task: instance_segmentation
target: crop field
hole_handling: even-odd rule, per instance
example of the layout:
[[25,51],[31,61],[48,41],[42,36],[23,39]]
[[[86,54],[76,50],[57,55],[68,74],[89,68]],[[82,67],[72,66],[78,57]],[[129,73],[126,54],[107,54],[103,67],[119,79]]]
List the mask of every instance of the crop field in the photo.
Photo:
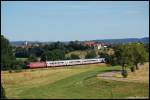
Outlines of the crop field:
[[[93,64],[89,65],[84,65],[72,66],[57,68],[34,69],[24,70],[21,72],[15,73],[1,72],[1,77],[2,85],[4,86],[6,95],[7,98],[16,99],[96,99],[101,98],[99,99],[120,98],[118,99],[134,97],[143,98],[148,98],[149,96],[149,84],[147,81],[139,82],[132,82],[128,81],[124,82],[122,81],[108,80],[97,78],[97,74],[104,73],[113,70],[119,70],[122,68],[119,66],[113,66],[111,67],[104,64]],[[145,76],[144,72],[139,76],[144,75]],[[145,71],[150,71],[148,70],[142,70]],[[133,78],[138,77],[137,75]],[[147,75],[146,77],[148,77],[148,73]],[[148,65],[144,65],[147,66],[148,68]]]

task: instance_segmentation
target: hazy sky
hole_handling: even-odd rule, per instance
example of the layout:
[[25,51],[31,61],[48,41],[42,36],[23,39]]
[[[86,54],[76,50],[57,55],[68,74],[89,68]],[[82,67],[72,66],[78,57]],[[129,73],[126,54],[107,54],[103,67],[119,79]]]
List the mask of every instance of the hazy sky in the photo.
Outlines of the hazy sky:
[[105,1],[2,1],[1,6],[1,34],[2,34],[11,41],[26,40],[35,41],[33,40],[42,41],[59,41],[79,40],[100,39],[124,38],[139,38],[149,36],[149,2],[147,1],[109,1],[103,2]]

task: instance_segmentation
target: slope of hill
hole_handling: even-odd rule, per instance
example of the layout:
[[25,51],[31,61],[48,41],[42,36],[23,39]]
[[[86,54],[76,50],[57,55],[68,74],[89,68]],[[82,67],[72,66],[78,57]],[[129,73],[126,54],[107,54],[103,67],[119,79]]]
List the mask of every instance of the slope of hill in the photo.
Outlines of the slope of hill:
[[149,37],[145,37],[143,38],[131,38],[117,39],[108,39],[98,40],[94,40],[92,41],[100,42],[104,42],[114,44],[122,44],[132,42],[136,42],[149,43]]
[[120,66],[107,67],[109,66],[98,64],[92,64],[90,65],[69,66],[66,68],[67,67],[57,68],[40,69],[30,70],[26,70],[19,73],[7,73],[9,72],[3,73],[2,71],[2,83],[5,89],[6,93],[6,97],[9,99],[125,99],[129,97],[136,97],[138,98],[143,97],[148,98],[149,94],[149,83],[131,82],[125,82],[117,81],[105,80],[97,78],[96,75],[99,74],[110,71],[115,70],[121,70]]

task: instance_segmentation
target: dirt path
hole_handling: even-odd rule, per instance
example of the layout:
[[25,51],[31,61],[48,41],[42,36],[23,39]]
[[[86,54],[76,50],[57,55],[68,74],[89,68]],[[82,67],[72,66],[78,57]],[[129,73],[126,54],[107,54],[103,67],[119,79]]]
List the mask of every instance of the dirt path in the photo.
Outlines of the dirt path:
[[97,75],[98,78],[103,79],[111,80],[120,81],[135,82],[140,82],[144,83],[142,82],[146,83],[144,82],[148,83],[149,81],[149,63],[145,63],[144,65],[140,65],[139,68],[139,70],[134,71],[136,72],[131,72],[129,68],[128,73],[128,77],[127,78],[123,78],[121,74],[121,71],[115,71],[107,72],[100,74]]
[[123,78],[121,75],[121,71],[110,71],[112,72],[107,72],[100,74],[97,75],[98,78],[105,79],[113,80],[118,81],[129,81],[127,78]]

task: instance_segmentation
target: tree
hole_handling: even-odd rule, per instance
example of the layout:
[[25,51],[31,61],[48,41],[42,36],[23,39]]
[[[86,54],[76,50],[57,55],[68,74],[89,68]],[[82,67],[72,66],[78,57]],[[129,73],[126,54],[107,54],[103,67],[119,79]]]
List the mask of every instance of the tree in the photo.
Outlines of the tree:
[[41,59],[42,61],[53,60],[53,55],[51,51],[46,51],[42,54]]
[[65,59],[65,55],[64,51],[63,51],[59,49],[54,49],[56,50],[52,50],[53,56],[53,60],[61,60]]
[[28,59],[28,61],[33,62],[37,61],[37,59],[35,55],[34,54],[30,55],[30,57]]
[[30,48],[28,51],[30,55],[31,56],[35,55],[35,57],[39,57],[43,54],[44,50],[43,51],[42,47],[32,47],[34,48]]
[[6,99],[5,92],[4,88],[3,87],[1,83],[1,99]]
[[41,57],[41,58],[43,61],[50,60],[54,61],[55,60],[61,60],[65,59],[65,55],[64,51],[57,49],[50,51],[45,51]]
[[147,60],[147,54],[146,50],[144,46],[144,44],[140,43],[132,43],[128,45],[131,47],[132,53],[132,61],[134,65],[135,67],[136,65],[136,69],[139,69],[138,66],[139,63],[142,64]]
[[110,56],[106,53],[102,52],[98,52],[98,54],[101,58],[105,58],[105,62],[108,63],[110,62]]
[[138,69],[138,65],[139,63],[142,64],[145,62],[148,57],[147,56],[146,49],[145,51],[144,44],[140,43],[130,43],[128,44],[122,45],[114,47],[115,53],[114,53],[116,60],[115,60],[117,64],[121,65],[124,71],[125,67],[126,69],[125,65],[126,66],[130,67],[132,72],[134,72],[135,67],[134,69],[135,66],[137,70]]
[[15,59],[15,58],[12,51],[12,47],[7,39],[2,35],[1,36],[1,55],[2,53],[1,58],[1,70],[7,70],[12,68],[13,63]]
[[71,54],[71,59],[80,59],[80,57],[79,56],[75,54]]
[[115,50],[113,58],[114,57],[115,58],[115,62],[117,65],[121,65],[122,67],[122,74],[124,78],[126,78],[128,74],[126,69],[128,65],[129,66],[133,66],[131,65],[133,64],[131,58],[132,60],[132,54],[131,50],[130,50],[128,45],[121,45],[114,47],[114,52]]
[[17,47],[16,46],[15,50],[14,54],[15,52],[15,57],[20,58],[25,58],[29,57],[30,53],[29,54],[30,49],[27,48]]
[[86,56],[84,57],[87,58],[95,58],[96,57],[96,53],[93,49],[92,51],[88,52]]
[[86,46],[82,46],[84,45],[80,44],[80,42],[76,40],[77,41],[70,41],[67,47],[70,51],[77,50],[85,50],[89,48]]
[[20,71],[22,69],[26,68],[26,65],[24,61],[20,60],[16,60],[13,62],[12,69],[15,70],[19,70]]
[[144,46],[146,50],[146,52],[149,52],[149,43],[146,43]]
[[113,54],[114,55],[103,54],[103,56],[100,55],[100,57],[105,58],[105,62],[108,64],[112,64],[110,65],[114,66],[118,64],[117,62],[117,59],[115,55]]

